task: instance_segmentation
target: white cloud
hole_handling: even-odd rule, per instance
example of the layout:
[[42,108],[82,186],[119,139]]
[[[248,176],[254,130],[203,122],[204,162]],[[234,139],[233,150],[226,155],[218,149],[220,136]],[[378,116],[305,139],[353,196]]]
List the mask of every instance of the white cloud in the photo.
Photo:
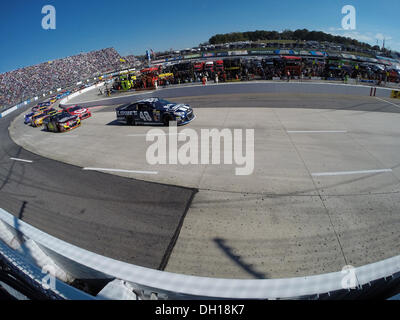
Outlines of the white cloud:
[[392,49],[397,50],[400,48],[398,43],[393,43],[389,40],[393,40],[393,37],[389,35],[381,33],[377,33],[375,34],[371,32],[368,32],[362,33],[358,31],[353,31],[345,30],[341,28],[336,28],[332,27],[326,32],[336,36],[342,36],[347,37],[358,40],[358,41],[363,42],[369,43],[371,45],[375,45],[377,44],[377,40],[380,42],[379,45],[382,45],[382,41],[385,40],[386,46],[393,46]]
[[343,36],[358,40],[358,41],[365,42],[373,42],[374,40],[374,39],[371,35],[367,34],[363,34],[359,32],[355,31],[347,31],[343,33]]
[[366,33],[364,34],[357,31],[352,31],[346,30],[339,28],[329,28],[329,33],[335,36],[340,36],[347,37],[358,40],[358,41],[367,42],[373,42],[374,40],[374,38],[371,33]]
[[330,27],[329,30],[331,32],[339,31],[343,31],[345,29],[341,28]]

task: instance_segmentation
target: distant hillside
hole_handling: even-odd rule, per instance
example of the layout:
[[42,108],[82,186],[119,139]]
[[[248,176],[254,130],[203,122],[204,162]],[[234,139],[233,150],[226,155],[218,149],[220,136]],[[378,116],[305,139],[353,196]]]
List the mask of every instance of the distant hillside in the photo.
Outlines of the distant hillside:
[[357,40],[340,36],[336,36],[319,31],[310,31],[306,29],[299,29],[294,31],[288,30],[284,30],[283,32],[271,31],[260,31],[260,30],[245,32],[236,32],[224,34],[216,34],[209,39],[209,43],[213,45],[232,42],[245,41],[279,40],[287,40],[298,41],[302,40],[309,41],[317,41],[321,42],[325,41],[345,45],[351,45],[368,49],[379,49],[378,45],[374,47],[366,43],[360,42]]

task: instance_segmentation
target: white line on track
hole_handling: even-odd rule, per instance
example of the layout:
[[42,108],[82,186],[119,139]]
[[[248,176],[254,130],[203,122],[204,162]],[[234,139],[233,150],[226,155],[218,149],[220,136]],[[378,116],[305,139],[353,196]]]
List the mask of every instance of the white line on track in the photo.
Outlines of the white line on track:
[[158,173],[159,172],[151,171],[142,171],[130,170],[116,169],[98,168],[83,168],[83,170],[88,171],[97,171],[114,172],[133,173],[142,174],[157,175]]
[[347,133],[347,131],[341,130],[332,130],[328,131],[287,131],[287,133]]
[[316,177],[321,176],[333,176],[346,175],[365,174],[381,173],[392,172],[392,169],[380,169],[378,170],[371,170],[353,171],[335,172],[314,173],[311,175]]
[[394,106],[398,108],[400,108],[400,105],[398,105],[389,101],[383,99],[378,97],[374,97],[377,99],[385,102]]
[[16,158],[10,158],[11,160],[16,161],[28,163],[33,163],[33,161],[29,160],[22,159]]

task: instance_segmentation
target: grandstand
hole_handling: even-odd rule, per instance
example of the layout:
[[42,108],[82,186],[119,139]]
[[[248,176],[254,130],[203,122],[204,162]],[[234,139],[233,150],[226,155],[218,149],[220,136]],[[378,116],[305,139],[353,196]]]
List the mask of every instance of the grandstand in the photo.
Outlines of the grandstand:
[[[0,75],[0,107],[9,107],[34,96],[58,88],[64,88],[81,80],[100,75],[118,69],[120,65],[121,55],[113,48],[107,48],[101,50],[83,53],[65,58],[47,62],[5,73]],[[128,64],[135,63],[135,58],[131,55],[127,60]]]

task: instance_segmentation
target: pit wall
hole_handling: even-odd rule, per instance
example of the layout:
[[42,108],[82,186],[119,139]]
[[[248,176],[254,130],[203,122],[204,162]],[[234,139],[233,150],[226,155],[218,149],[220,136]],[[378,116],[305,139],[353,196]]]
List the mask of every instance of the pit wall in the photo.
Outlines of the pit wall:
[[[346,95],[365,96],[372,96],[382,98],[390,98],[394,90],[390,88],[384,88],[359,85],[355,85],[332,83],[291,82],[254,81],[250,82],[224,83],[216,84],[210,81],[206,86],[199,84],[173,86],[164,88],[160,86],[158,90],[152,91],[146,91],[132,92],[132,94],[117,95],[109,97],[104,97],[90,101],[76,99],[72,102],[68,101],[77,97],[82,93],[79,93],[73,97],[70,96],[68,100],[64,99],[60,102],[60,107],[64,108],[78,104],[85,107],[106,106],[128,103],[135,101],[135,96],[139,95],[150,94],[161,97],[166,92],[171,99],[177,91],[176,97],[189,96],[223,94],[234,94],[239,92],[254,93],[290,93]],[[92,90],[92,88],[84,92]]]
[[66,97],[60,100],[60,106],[67,104],[69,100],[70,100],[78,96],[87,92],[95,89],[100,87],[104,85],[104,82],[101,82],[97,84],[86,88],[78,91],[74,93],[73,93]]

